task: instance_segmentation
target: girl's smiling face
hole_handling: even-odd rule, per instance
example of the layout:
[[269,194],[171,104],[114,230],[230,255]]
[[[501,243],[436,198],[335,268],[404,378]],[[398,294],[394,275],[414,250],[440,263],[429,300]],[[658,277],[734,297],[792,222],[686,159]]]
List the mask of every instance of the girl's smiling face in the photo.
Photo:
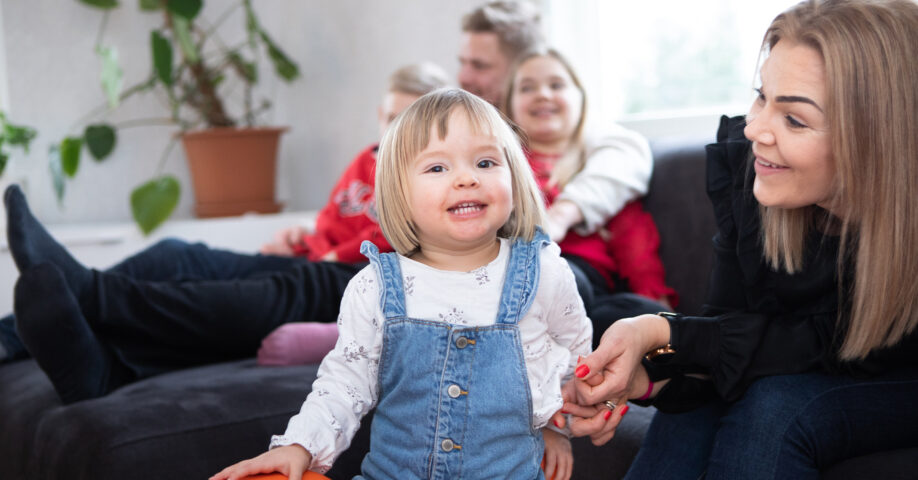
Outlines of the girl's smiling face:
[[429,144],[416,156],[408,171],[408,196],[412,219],[421,248],[421,253],[434,251],[459,253],[479,248],[494,246],[497,233],[508,220],[513,209],[511,171],[495,136],[475,130],[464,112],[454,111],[449,117],[446,137],[440,139],[435,125],[431,128]]
[[831,147],[831,140],[826,114],[826,79],[824,63],[818,52],[810,47],[784,40],[775,44],[760,71],[762,83],[759,94],[748,115],[745,136],[753,142],[755,178],[752,192],[761,204],[769,207],[794,208],[817,205],[830,210],[835,190],[835,170]]
[[511,117],[528,135],[534,149],[546,153],[558,153],[563,151],[572,137],[581,119],[583,111],[583,94],[566,68],[558,59],[545,55],[540,55],[525,60],[518,68],[513,80],[511,106]]

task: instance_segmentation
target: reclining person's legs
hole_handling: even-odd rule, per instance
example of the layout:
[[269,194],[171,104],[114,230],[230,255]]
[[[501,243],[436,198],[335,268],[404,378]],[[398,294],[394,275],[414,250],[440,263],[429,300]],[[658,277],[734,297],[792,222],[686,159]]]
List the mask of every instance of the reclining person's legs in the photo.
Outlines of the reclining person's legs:
[[[11,187],[6,196],[10,245],[16,263],[26,278],[17,289],[15,311],[23,316],[16,321],[26,345],[55,384],[65,401],[102,395],[134,379],[191,366],[253,356],[262,338],[281,324],[296,321],[336,321],[341,297],[348,282],[361,267],[339,263],[302,261],[283,271],[236,280],[161,282],[143,282],[126,276],[86,269],[52,238],[30,213],[19,190]],[[96,363],[112,360],[126,368],[130,375],[99,375],[97,368],[78,368],[68,364],[66,358],[80,352],[41,346],[51,335],[46,330],[55,328],[48,319],[65,319],[68,325],[102,347],[96,352],[113,352],[115,356],[93,355]],[[45,281],[56,288],[36,288]],[[93,387],[74,388],[71,384]],[[57,370],[69,372],[69,378]]]

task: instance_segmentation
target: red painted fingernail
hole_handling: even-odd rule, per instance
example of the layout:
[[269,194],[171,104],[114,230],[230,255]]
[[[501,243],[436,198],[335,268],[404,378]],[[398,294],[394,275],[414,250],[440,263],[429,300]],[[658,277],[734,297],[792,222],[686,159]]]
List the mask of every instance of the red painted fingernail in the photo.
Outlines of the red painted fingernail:
[[575,375],[579,378],[583,378],[584,377],[590,373],[590,368],[586,365],[581,365],[577,367],[575,371]]
[[628,412],[629,408],[629,406],[628,405],[624,405],[622,409],[620,413],[620,414],[622,417]]
[[561,428],[562,428],[559,421],[555,420],[554,420],[553,424],[554,423],[556,427]]
[[604,414],[604,420],[609,420],[612,414],[612,412],[611,410],[607,410]]
[[560,412],[563,414],[568,414],[571,413],[562,409]]

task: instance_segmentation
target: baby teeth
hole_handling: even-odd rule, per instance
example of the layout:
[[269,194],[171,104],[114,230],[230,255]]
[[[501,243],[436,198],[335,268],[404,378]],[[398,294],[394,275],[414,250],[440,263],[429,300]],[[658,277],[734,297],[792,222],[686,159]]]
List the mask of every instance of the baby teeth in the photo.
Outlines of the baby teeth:
[[461,215],[468,214],[477,211],[481,210],[481,206],[474,204],[462,204],[452,209],[454,213]]

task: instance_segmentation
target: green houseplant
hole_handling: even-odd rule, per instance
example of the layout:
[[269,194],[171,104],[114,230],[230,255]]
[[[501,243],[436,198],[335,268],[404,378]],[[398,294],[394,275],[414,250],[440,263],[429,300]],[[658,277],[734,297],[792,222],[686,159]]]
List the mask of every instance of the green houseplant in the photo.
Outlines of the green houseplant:
[[[148,77],[134,85],[124,87],[115,49],[101,43],[110,12],[119,6],[118,0],[79,0],[83,4],[100,10],[103,14],[95,49],[102,63],[101,82],[107,103],[77,122],[76,131],[51,147],[51,171],[58,199],[63,197],[66,179],[76,176],[83,151],[87,151],[94,160],[101,161],[109,156],[117,145],[118,128],[141,125],[146,122],[175,124],[179,132],[165,149],[155,177],[137,187],[131,194],[131,212],[142,232],[149,233],[169,217],[178,202],[181,190],[178,180],[174,176],[161,174],[163,163],[179,138],[185,144],[197,198],[199,215],[208,216],[201,208],[202,201],[198,190],[199,176],[209,181],[236,172],[241,167],[229,161],[223,165],[209,161],[217,172],[197,173],[192,154],[200,136],[216,137],[218,141],[239,142],[238,137],[269,136],[261,142],[267,144],[270,172],[262,174],[242,174],[244,184],[258,183],[252,179],[260,177],[271,198],[260,202],[273,208],[274,157],[281,129],[255,128],[256,116],[271,106],[267,101],[253,100],[253,87],[259,80],[258,59],[264,54],[279,77],[288,83],[299,76],[299,68],[279,47],[262,27],[250,0],[235,2],[211,25],[199,17],[204,0],[138,0],[138,7],[144,12],[162,16],[161,25],[149,32],[151,71]],[[105,121],[106,114],[129,98],[144,93],[154,93],[164,97],[169,110],[167,118],[140,119],[118,125]],[[227,43],[216,34],[217,26],[242,8],[245,38],[235,44]],[[227,95],[242,97],[243,113],[234,118],[227,109]],[[230,210],[215,204],[209,204],[213,214],[243,213],[232,208],[247,208],[247,205],[231,205]],[[241,187],[218,185],[213,191],[235,192]],[[231,144],[227,151],[240,151],[238,144]],[[216,158],[221,159],[227,154],[218,153]],[[225,87],[229,83],[236,83],[234,88]]]
[[28,154],[29,145],[36,135],[36,131],[29,126],[19,125],[9,122],[4,112],[0,109],[0,177],[5,170],[12,153],[12,148],[19,148]]

